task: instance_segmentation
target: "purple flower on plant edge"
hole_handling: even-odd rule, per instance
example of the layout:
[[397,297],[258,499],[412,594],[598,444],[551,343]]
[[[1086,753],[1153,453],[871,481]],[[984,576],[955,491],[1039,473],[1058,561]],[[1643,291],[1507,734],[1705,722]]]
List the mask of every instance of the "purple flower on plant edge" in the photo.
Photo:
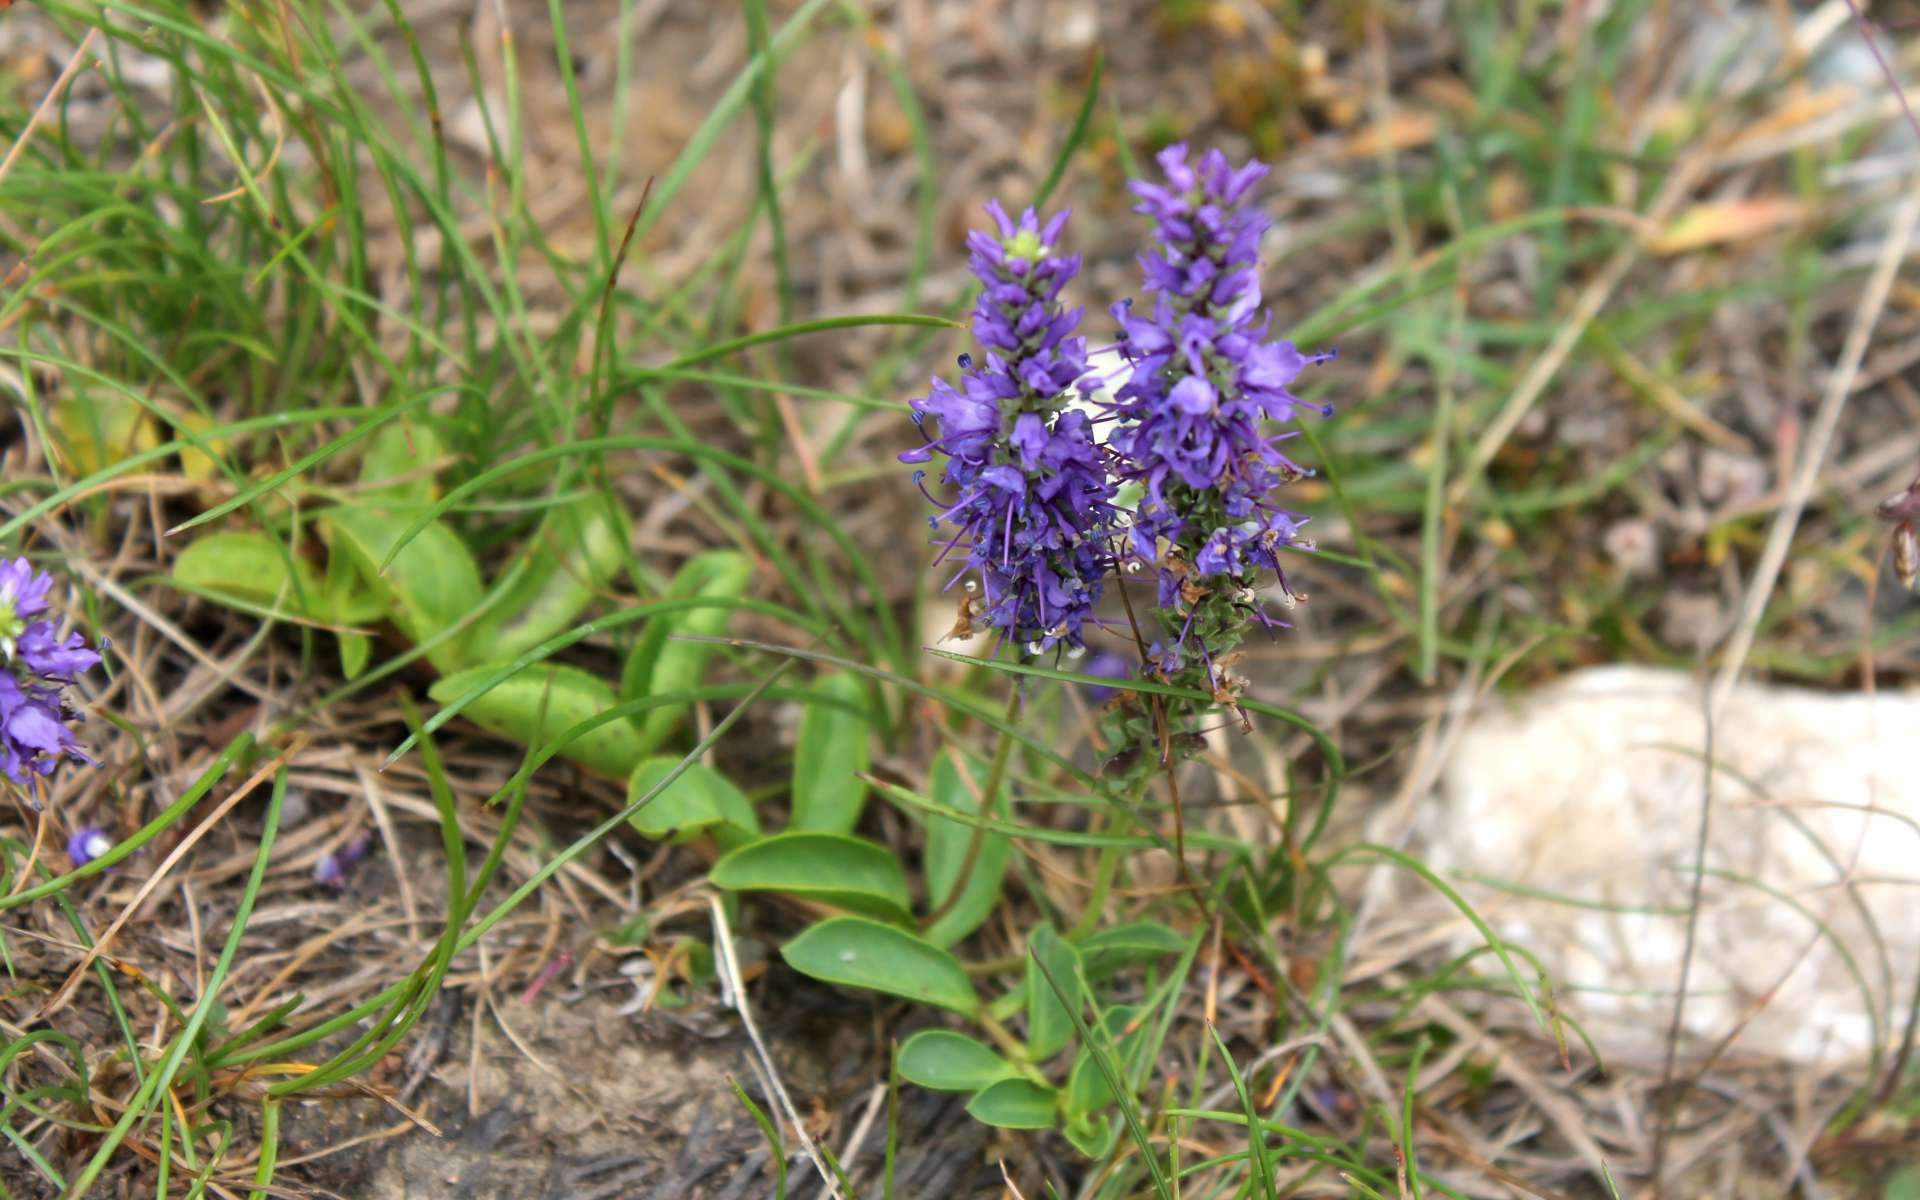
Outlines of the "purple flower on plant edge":
[[67,700],[64,689],[101,659],[77,632],[61,639],[51,619],[28,620],[46,611],[53,578],[48,572],[35,572],[27,558],[0,561],[0,655],[4,655],[4,669],[0,669],[0,769],[17,784],[26,785],[33,777],[48,777],[64,757],[92,763],[71,730],[84,716]]

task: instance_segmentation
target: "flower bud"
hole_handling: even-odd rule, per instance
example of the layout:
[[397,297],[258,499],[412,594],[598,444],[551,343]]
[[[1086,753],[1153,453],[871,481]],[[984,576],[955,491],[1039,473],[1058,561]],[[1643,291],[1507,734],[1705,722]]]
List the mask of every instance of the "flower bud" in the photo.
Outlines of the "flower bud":
[[67,840],[67,849],[69,857],[75,867],[81,867],[109,852],[115,844],[105,831],[97,827],[88,826],[76,829]]

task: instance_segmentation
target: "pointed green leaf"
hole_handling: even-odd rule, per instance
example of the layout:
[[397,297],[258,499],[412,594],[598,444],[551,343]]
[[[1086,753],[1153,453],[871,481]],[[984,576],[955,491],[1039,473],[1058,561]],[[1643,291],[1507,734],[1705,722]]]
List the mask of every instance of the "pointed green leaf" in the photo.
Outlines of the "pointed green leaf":
[[[1074,1023],[1067,1009],[1080,1012],[1084,998],[1084,983],[1078,952],[1049,926],[1041,925],[1032,930],[1028,941],[1027,988],[1028,1046],[1036,1061],[1050,1058],[1066,1046],[1074,1035]],[[1045,973],[1039,968],[1042,961],[1046,965]]]
[[338,633],[336,637],[343,678],[352,681],[365,671],[371,656],[371,640],[366,634]]
[[1083,1114],[1069,1117],[1062,1127],[1062,1131],[1071,1144],[1087,1158],[1096,1160],[1103,1159],[1111,1152],[1116,1142],[1120,1127],[1118,1119],[1111,1115],[1104,1116]]
[[810,927],[782,948],[782,957],[795,971],[826,982],[872,990],[971,1015],[979,1010],[979,1000],[964,969],[950,954],[903,930],[862,917],[837,916]]
[[390,504],[396,506],[430,504],[439,493],[433,470],[443,451],[441,441],[429,426],[402,418],[385,425],[372,435],[360,471],[361,490],[359,496],[363,503]]
[[1065,1095],[1065,1109],[1069,1114],[1084,1115],[1102,1111],[1113,1104],[1115,1097],[1110,1083],[1097,1062],[1093,1048],[1084,1046],[1076,1053],[1069,1075]]
[[1189,938],[1158,922],[1141,921],[1099,930],[1078,943],[1086,976],[1090,980],[1103,978],[1122,968],[1152,961],[1159,958],[1185,952]]
[[743,845],[725,855],[710,869],[709,880],[716,886],[733,891],[774,891],[805,897],[893,921],[907,922],[910,902],[905,876],[895,857],[881,846],[852,836],[800,831],[779,834]]
[[841,833],[851,832],[857,822],[867,795],[867,786],[860,776],[870,764],[872,730],[865,714],[867,695],[857,676],[836,673],[820,680],[811,690],[833,703],[808,704],[803,715],[795,755],[790,828]]
[[[978,928],[997,905],[1012,849],[1007,835],[931,814],[926,818],[927,834],[925,865],[930,910],[938,911],[958,886],[962,894],[922,934],[937,945],[950,946]],[[942,753],[936,760],[930,778],[932,800],[946,808],[976,814],[987,773],[984,768],[974,771],[971,783],[963,777],[951,754]],[[961,875],[978,833],[979,848],[963,882]]]
[[[687,841],[709,833],[725,847],[738,844],[759,836],[758,818],[750,801],[729,779],[702,763],[692,763],[670,784],[629,819],[634,828],[649,839]],[[638,800],[681,764],[679,757],[659,756],[646,759],[635,768],[629,779],[629,804]]]
[[966,1107],[968,1113],[984,1124],[1010,1129],[1044,1129],[1053,1127],[1058,1093],[1023,1078],[1001,1080],[981,1090],[970,1099]]
[[[1115,1099],[1112,1083],[1096,1056],[1110,1052],[1104,1047],[1082,1045],[1076,1054],[1069,1075],[1064,1100],[1065,1111],[1070,1114],[1084,1115],[1099,1112],[1111,1106]],[[1133,1026],[1142,1009],[1137,1005],[1121,1005],[1105,1010],[1100,1024],[1119,1059],[1106,1064],[1120,1077],[1126,1078],[1125,1060],[1132,1056],[1146,1032],[1144,1026]]]
[[[540,749],[549,744],[556,736],[617,704],[611,685],[585,671],[561,664],[544,663],[528,666],[472,699],[460,714],[483,728]],[[559,750],[561,755],[590,769],[615,778],[628,778],[644,757],[637,734],[628,722],[615,720],[598,726]],[[458,672],[435,683],[428,693],[437,703],[446,704],[463,697],[501,666],[493,663]]]
[[212,533],[197,538],[174,559],[172,578],[183,585],[219,596],[230,596],[242,604],[316,617],[321,594],[320,580],[310,564],[262,533],[233,531]]
[[618,506],[610,498],[595,493],[549,509],[510,569],[515,575],[508,595],[498,600],[466,639],[474,656],[497,660],[509,660],[567,629],[624,566],[629,532]]
[[983,1043],[962,1033],[943,1029],[927,1029],[914,1034],[899,1049],[898,1066],[901,1076],[922,1087],[937,1091],[970,1092],[984,1088],[1001,1079],[1015,1076],[1017,1072],[1011,1063]]
[[[334,624],[356,626],[377,620],[385,614],[385,598],[364,581],[349,555],[342,551],[329,552],[323,589],[324,601]],[[348,680],[356,679],[364,670],[371,655],[371,639],[366,634],[336,632],[343,676]]]
[[[320,526],[336,552],[345,551],[371,586],[385,589],[394,622],[414,643],[426,642],[471,616],[483,595],[477,567],[467,548],[450,529],[436,521],[429,524],[401,548],[383,576],[377,567],[410,523],[398,513],[369,507],[343,506],[327,511]],[[463,638],[457,636],[429,653],[429,660],[441,671],[453,671],[463,665]]]
[[[659,616],[648,621],[627,659],[621,679],[620,699],[632,700],[690,690],[701,683],[715,647],[710,643],[671,640],[675,635],[709,637],[723,636],[733,613],[728,607],[714,606]],[[752,575],[752,561],[736,551],[711,551],[694,557],[677,573],[664,598],[696,597],[727,601],[739,599]],[[686,706],[674,705],[652,709],[637,719],[643,750],[650,751],[664,741],[686,716]]]

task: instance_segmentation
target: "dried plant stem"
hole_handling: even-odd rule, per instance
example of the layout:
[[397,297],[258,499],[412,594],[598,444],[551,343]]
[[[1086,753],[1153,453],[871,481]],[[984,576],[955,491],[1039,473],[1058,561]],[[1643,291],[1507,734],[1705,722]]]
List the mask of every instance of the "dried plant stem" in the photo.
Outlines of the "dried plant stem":
[[1692,880],[1678,982],[1666,1040],[1661,1082],[1662,1106],[1653,1148],[1650,1175],[1654,1196],[1659,1196],[1662,1188],[1667,1145],[1677,1117],[1681,1093],[1673,1091],[1674,1072],[1697,940],[1699,919],[1705,879],[1704,862],[1709,841],[1715,767],[1714,750],[1715,707],[1710,701],[1703,712],[1705,723],[1704,761]]
[[[1643,251],[1637,239],[1618,249],[1586,287],[1545,351],[1532,364],[1525,376],[1476,443],[1465,468],[1448,491],[1448,508],[1458,509],[1475,482],[1540,397]],[[1704,173],[1708,164],[1705,154],[1691,154],[1679,160],[1647,212],[1647,222],[1661,228]]]
[[4,158],[0,160],[0,181],[4,181],[37,128],[42,124],[83,64],[89,60],[89,53],[100,29],[96,26],[89,29],[76,50],[37,107]]
[[1750,652],[1758,626],[1789,549],[1875,327],[1888,298],[1898,266],[1920,218],[1920,186],[1909,192],[1897,211],[1868,284],[1863,291],[1837,364],[1831,375],[1799,463],[1784,500],[1774,518],[1759,561],[1743,598],[1742,608],[1710,694],[1710,715],[1719,717]]
[[725,998],[740,1018],[754,1052],[754,1065],[769,1096],[779,1113],[789,1124],[823,1183],[824,1194],[840,1199],[841,1192],[782,1082],[751,1013],[734,950],[730,926],[718,895],[710,892],[707,899],[713,925],[715,958]]

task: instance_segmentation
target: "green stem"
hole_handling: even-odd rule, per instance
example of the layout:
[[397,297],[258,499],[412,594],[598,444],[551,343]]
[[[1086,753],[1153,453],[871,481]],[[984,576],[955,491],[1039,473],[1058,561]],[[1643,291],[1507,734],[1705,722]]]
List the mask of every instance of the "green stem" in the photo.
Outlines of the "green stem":
[[1121,856],[1120,847],[1109,845],[1102,849],[1097,862],[1094,884],[1082,913],[1074,926],[1065,936],[1069,942],[1078,942],[1092,932],[1102,913],[1116,875]]
[[974,1020],[1025,1077],[1043,1086],[1051,1087],[1044,1074],[1032,1063],[1028,1046],[983,1008],[974,1015]]
[[1020,691],[1017,682],[1010,693],[989,774],[980,796],[978,815],[984,819],[974,825],[966,854],[950,891],[920,923],[921,930],[929,928],[949,912],[964,894],[982,848],[986,831],[986,819],[995,815],[995,801],[1009,762],[1013,741],[1010,730],[1019,708]]

